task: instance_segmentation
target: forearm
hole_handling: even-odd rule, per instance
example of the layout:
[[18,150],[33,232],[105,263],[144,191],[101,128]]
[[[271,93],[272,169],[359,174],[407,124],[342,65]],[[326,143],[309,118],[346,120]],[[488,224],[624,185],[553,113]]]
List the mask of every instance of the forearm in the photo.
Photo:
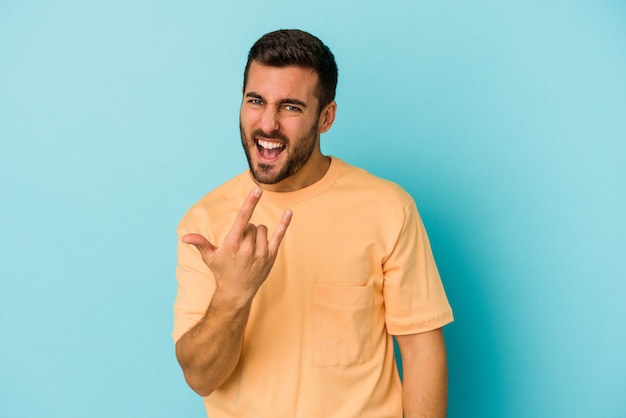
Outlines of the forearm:
[[438,367],[430,367],[413,372],[418,375],[412,378],[406,376],[403,388],[403,405],[405,418],[442,418],[446,417],[447,405],[447,367],[441,365]]
[[199,323],[179,339],[176,345],[176,354],[187,381],[191,388],[202,396],[207,396],[223,384],[236,367],[241,355],[244,334],[254,296],[269,274],[277,255],[279,246],[291,220],[291,211],[285,211],[273,234],[268,238],[268,228],[263,225],[255,226],[249,222],[262,193],[262,188],[256,187],[250,194],[240,209],[232,227],[219,247],[212,243],[202,235],[195,233],[182,235],[181,243],[194,245],[199,252],[205,265],[210,269],[215,279],[216,288],[205,315]]
[[239,360],[241,352],[244,331],[249,317],[250,303],[236,304],[222,298],[216,293],[203,319],[193,328],[181,337],[176,346],[176,355],[183,371],[187,382],[192,389],[201,396],[207,396],[220,386],[231,375]]
[[403,377],[403,406],[405,418],[445,418],[447,412],[448,390],[448,373],[445,346],[441,329],[423,335],[421,342],[418,346],[412,346],[406,343],[402,343],[402,337],[398,338],[399,345],[405,347],[402,351]]

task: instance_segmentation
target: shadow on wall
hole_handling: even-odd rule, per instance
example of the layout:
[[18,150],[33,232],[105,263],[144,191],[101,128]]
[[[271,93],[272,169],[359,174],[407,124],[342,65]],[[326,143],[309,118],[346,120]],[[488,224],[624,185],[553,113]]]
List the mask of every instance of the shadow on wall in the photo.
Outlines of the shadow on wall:
[[426,227],[441,276],[450,302],[454,311],[455,321],[444,328],[448,354],[449,374],[449,417],[472,417],[505,416],[514,396],[514,381],[511,377],[513,373],[506,344],[506,336],[511,334],[511,330],[505,329],[507,322],[505,318],[511,316],[512,312],[507,312],[506,293],[495,271],[499,257],[492,245],[485,246],[483,242],[489,241],[495,227],[489,224],[489,214],[472,204],[472,196],[451,178],[440,178],[416,179],[414,165],[407,157],[398,155],[397,163],[389,166],[389,172],[378,174],[402,185],[415,199]]
[[502,328],[502,305],[496,301],[501,297],[489,282],[489,259],[480,254],[480,249],[467,240],[461,232],[464,228],[456,222],[463,222],[462,218],[447,217],[431,219],[430,235],[440,271],[455,317],[455,322],[445,328],[445,335],[448,353],[449,375],[449,417],[468,417],[507,416],[507,407],[510,403],[510,383],[505,352],[504,337],[507,331]]

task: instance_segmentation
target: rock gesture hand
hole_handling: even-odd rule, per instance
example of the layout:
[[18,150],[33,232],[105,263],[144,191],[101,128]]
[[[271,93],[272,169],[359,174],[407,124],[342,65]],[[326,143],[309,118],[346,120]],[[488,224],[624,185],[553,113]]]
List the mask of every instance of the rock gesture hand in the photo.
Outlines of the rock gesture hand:
[[249,222],[262,194],[262,189],[257,187],[251,191],[238,213],[231,229],[224,239],[223,243],[218,247],[199,234],[188,234],[182,237],[182,242],[194,245],[201,253],[204,263],[210,268],[214,275],[217,283],[216,293],[220,292],[223,298],[244,303],[251,301],[257,291],[269,274],[274,263],[281,242],[291,221],[292,213],[288,210],[284,212],[276,229],[268,241],[268,228],[264,225],[254,225]]

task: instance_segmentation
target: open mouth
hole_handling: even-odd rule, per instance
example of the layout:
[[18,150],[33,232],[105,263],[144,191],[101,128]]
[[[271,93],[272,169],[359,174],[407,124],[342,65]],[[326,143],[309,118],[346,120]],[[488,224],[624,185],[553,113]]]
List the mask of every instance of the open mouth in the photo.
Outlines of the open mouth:
[[281,142],[272,140],[262,139],[257,139],[256,142],[258,153],[261,160],[264,160],[264,162],[272,162],[276,160],[284,150],[287,147]]

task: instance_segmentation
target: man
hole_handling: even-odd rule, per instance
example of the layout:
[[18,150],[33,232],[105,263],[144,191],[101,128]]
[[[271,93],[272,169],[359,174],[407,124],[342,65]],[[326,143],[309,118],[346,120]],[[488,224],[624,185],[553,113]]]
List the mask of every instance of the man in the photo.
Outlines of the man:
[[[265,35],[251,48],[245,71],[240,118],[241,141],[251,169],[212,191],[191,208],[179,224],[178,283],[173,337],[176,343],[176,354],[188,384],[204,398],[209,417],[403,417],[444,417],[447,405],[447,369],[442,327],[453,319],[413,198],[398,186],[322,153],[319,135],[331,129],[338,108],[334,100],[338,72],[332,52],[317,38],[299,30],[282,30]],[[403,382],[399,379],[394,358],[392,334],[396,336],[402,354]]]

